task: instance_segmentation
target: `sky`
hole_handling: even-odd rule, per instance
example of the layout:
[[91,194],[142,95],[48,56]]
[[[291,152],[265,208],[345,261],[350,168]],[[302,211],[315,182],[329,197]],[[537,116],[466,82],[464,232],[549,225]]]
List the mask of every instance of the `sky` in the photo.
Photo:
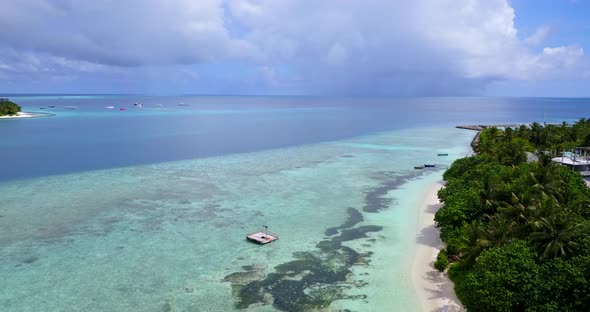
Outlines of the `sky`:
[[346,96],[544,96],[573,97],[590,96],[590,8],[590,0],[324,0],[115,0],[89,1],[62,0],[2,0],[0,12],[0,93],[77,93],[309,95]]

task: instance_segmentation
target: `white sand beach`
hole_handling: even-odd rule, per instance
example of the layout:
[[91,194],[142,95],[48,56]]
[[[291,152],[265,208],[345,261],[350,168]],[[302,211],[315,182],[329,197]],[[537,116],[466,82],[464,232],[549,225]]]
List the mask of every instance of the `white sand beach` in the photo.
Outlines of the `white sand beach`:
[[420,212],[417,230],[417,243],[412,271],[412,280],[422,303],[422,310],[428,312],[465,311],[456,297],[454,291],[454,286],[448,277],[446,273],[440,273],[434,267],[434,262],[440,249],[444,246],[439,237],[439,231],[435,228],[434,215],[440,204],[437,195],[438,190],[444,185],[437,183],[430,187],[424,195],[424,199],[419,208]]
[[0,116],[0,119],[15,119],[28,118],[32,118],[48,116],[51,114],[38,113],[24,112],[20,112],[16,114],[18,115],[12,115]]

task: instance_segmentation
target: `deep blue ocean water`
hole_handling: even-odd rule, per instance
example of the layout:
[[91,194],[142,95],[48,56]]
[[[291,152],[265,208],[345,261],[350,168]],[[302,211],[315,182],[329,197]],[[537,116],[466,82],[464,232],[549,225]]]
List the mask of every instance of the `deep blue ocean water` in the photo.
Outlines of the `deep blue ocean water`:
[[[10,98],[23,106],[23,111],[54,113],[53,117],[30,120],[0,120],[0,163],[4,164],[0,176],[1,181],[93,170],[248,152],[335,140],[384,131],[427,126],[455,126],[461,124],[524,122],[554,122],[571,121],[590,116],[590,99],[512,98],[362,98],[195,96],[14,96]],[[144,108],[133,108],[133,103],[141,103]],[[75,110],[65,109],[66,106],[76,106]]]

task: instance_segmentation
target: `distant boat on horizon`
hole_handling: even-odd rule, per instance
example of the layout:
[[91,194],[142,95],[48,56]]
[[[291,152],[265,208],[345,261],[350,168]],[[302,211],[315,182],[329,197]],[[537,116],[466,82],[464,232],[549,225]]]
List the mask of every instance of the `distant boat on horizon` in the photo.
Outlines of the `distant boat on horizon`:
[[113,109],[116,107],[112,106],[107,106],[104,108],[109,109]]
[[127,109],[123,108],[119,108],[120,111],[125,111]]
[[143,104],[137,102],[133,104],[133,107],[136,108],[142,108],[143,106]]
[[183,103],[185,102],[181,102],[177,105],[182,106],[188,106],[188,104]]
[[78,109],[78,107],[74,106],[65,106],[64,109]]

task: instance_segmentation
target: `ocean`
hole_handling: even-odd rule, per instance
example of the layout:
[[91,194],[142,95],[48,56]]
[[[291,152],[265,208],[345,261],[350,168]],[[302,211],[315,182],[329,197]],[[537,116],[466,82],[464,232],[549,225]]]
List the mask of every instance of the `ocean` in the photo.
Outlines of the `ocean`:
[[[590,114],[590,99],[482,98],[374,98],[195,96],[11,96],[25,111],[44,112],[55,116],[31,119],[0,120],[0,266],[0,311],[333,311],[419,311],[420,304],[409,275],[414,247],[422,242],[416,230],[420,194],[439,179],[454,159],[470,154],[469,144],[475,133],[454,128],[460,124],[552,122],[571,122]],[[246,241],[245,234],[261,229],[264,224],[281,239],[263,247]],[[416,171],[413,166],[434,163],[436,167]]]

